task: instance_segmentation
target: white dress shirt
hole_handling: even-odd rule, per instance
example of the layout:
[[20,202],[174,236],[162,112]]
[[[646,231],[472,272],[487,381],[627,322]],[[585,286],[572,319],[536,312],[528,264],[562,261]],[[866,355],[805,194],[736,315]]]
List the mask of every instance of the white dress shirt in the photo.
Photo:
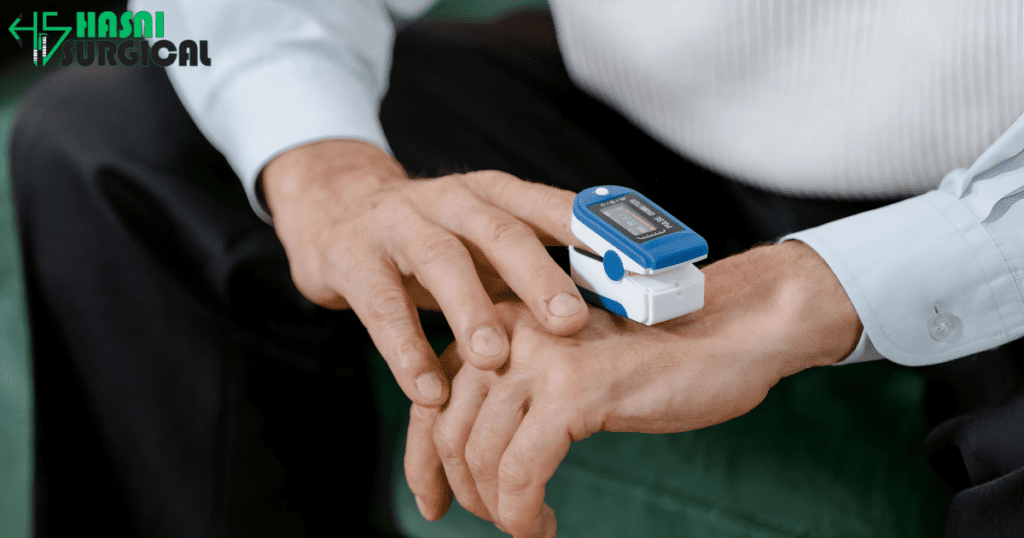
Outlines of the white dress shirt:
[[[904,201],[785,237],[806,242],[829,263],[866,327],[856,350],[844,363],[884,357],[907,366],[931,364],[969,355],[1024,337],[1024,201],[1024,49],[1024,18],[1019,0],[993,0],[965,3],[948,0],[799,1],[663,0],[637,3],[624,0],[551,0],[560,46],[573,79],[675,151],[736,180],[781,193],[809,197],[866,198],[914,194]],[[254,211],[269,223],[255,186],[261,169],[280,152],[313,141],[335,138],[361,139],[389,149],[377,116],[386,89],[396,23],[414,18],[433,3],[429,0],[132,0],[131,10],[164,11],[166,39],[208,39],[213,66],[167,69],[180,98],[207,138],[222,152],[242,180]]]

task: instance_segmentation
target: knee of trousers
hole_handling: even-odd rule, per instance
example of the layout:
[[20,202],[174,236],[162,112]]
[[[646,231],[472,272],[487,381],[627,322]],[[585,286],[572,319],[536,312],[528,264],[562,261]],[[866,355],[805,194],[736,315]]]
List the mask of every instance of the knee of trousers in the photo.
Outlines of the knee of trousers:
[[60,193],[66,190],[74,168],[68,161],[74,148],[64,141],[87,138],[89,133],[79,132],[89,121],[82,116],[89,114],[91,107],[83,107],[75,111],[79,98],[69,86],[72,79],[64,72],[59,72],[36,82],[21,100],[11,133],[10,144],[10,160],[15,206],[20,216],[36,208],[31,202],[37,193]]
[[287,271],[283,250],[273,231],[251,211],[242,186],[222,155],[205,139],[179,101],[162,68],[67,68],[39,81],[24,98],[12,132],[11,151],[12,176],[19,234],[27,268],[45,270],[45,265],[76,263],[75,256],[84,256],[88,263],[99,263],[100,257],[125,257],[130,249],[186,280],[199,281],[225,295],[235,269],[251,260],[268,260]]
[[[16,206],[19,211],[41,211],[58,204],[32,203],[34,199],[54,200],[81,191],[83,186],[89,192],[97,187],[88,183],[95,180],[101,170],[120,170],[138,162],[158,167],[174,161],[185,146],[192,150],[202,138],[179,102],[162,69],[97,68],[72,68],[58,71],[38,81],[22,99],[12,132],[10,149],[11,166]],[[75,215],[62,215],[67,220]]]

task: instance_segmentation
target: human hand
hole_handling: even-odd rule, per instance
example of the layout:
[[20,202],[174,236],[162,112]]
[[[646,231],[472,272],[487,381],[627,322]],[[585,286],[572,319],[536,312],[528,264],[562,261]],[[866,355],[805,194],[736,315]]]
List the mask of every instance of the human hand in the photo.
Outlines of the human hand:
[[[463,507],[517,537],[554,536],[554,512],[543,503],[545,486],[573,442],[602,430],[656,433],[681,432],[716,424],[748,412],[764,399],[769,389],[782,378],[812,366],[835,363],[854,349],[861,330],[859,319],[835,276],[817,254],[803,243],[792,241],[777,245],[757,248],[705,267],[706,299],[704,309],[675,320],[649,327],[595,309],[585,329],[570,338],[551,335],[538,326],[521,306],[509,303],[499,305],[513,340],[509,366],[493,373],[463,366],[452,380],[452,398],[443,410],[412,407],[405,461],[407,479],[425,518],[438,519],[447,510],[450,488]],[[457,348],[450,348],[443,355],[452,365],[458,365]]]
[[577,244],[569,225],[574,193],[524,181],[507,174],[492,171],[453,175],[430,180],[411,180],[394,158],[370,143],[347,140],[331,140],[302,146],[281,154],[266,166],[261,176],[266,200],[288,258],[292,277],[300,292],[315,304],[331,309],[353,308],[407,396],[421,406],[438,406],[448,399],[448,382],[419,324],[416,307],[441,309],[453,330],[460,355],[480,369],[494,369],[506,361],[509,349],[507,333],[490,297],[510,289],[522,299],[543,328],[556,334],[570,334],[586,324],[587,310],[572,279],[548,256],[543,244]]

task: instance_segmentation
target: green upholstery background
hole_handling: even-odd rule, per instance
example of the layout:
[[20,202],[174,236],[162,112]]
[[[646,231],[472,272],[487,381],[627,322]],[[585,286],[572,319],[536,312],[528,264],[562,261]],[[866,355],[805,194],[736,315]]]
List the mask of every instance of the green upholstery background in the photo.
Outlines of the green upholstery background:
[[10,193],[8,149],[9,133],[20,93],[32,78],[33,73],[24,70],[7,69],[0,78],[0,190],[0,536],[14,538],[28,537],[28,514],[30,494],[31,456],[31,372],[28,360],[28,339],[20,264],[14,228],[13,209]]
[[[673,435],[599,434],[574,445],[550,485],[547,499],[559,516],[561,537],[683,536],[702,537],[871,536],[938,537],[948,494],[929,469],[919,446],[924,433],[922,404],[923,378],[915,371],[883,363],[811,370],[781,382],[758,408],[744,417],[704,430]],[[21,538],[28,536],[31,456],[31,382],[23,295],[9,192],[8,135],[20,93],[40,71],[22,66],[3,70],[0,80],[0,319],[0,537]],[[380,357],[371,350],[382,423],[396,447],[393,481],[396,521],[410,537],[504,536],[491,526],[455,505],[439,523],[427,523],[419,515],[402,473],[401,454],[408,405]],[[434,7],[428,16],[484,21],[513,8],[545,6],[544,0],[446,0]],[[446,340],[434,342],[443,349]]]

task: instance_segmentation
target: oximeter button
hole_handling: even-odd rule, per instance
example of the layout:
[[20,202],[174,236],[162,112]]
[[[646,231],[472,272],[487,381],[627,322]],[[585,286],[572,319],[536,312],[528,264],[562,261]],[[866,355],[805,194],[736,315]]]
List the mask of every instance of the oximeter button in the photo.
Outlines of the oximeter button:
[[625,273],[622,262],[618,254],[614,250],[609,250],[604,254],[603,261],[603,265],[607,276],[613,281],[620,281],[623,277]]
[[609,190],[607,188],[603,187],[599,187],[594,190],[595,194],[600,195],[605,195],[609,194]]

